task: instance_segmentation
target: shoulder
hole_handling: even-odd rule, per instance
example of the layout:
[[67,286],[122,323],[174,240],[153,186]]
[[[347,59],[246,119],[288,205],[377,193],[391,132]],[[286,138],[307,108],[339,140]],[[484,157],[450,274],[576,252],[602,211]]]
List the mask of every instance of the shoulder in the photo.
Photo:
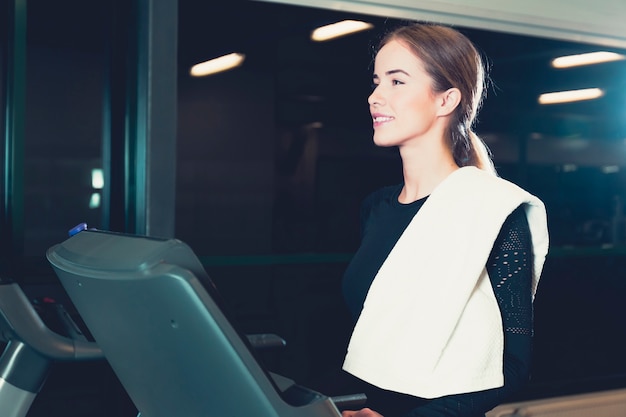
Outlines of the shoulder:
[[489,192],[497,191],[510,192],[526,192],[520,187],[514,183],[484,170],[471,166],[467,166],[457,170],[449,177],[450,181],[447,182],[459,188],[472,192],[480,191]]
[[383,202],[388,202],[398,195],[402,187],[402,184],[397,184],[380,188],[372,192],[366,196],[362,203],[362,209],[370,208],[375,206]]
[[512,182],[480,169],[468,166],[459,169],[452,174],[438,187],[437,192],[446,195],[447,198],[455,197],[469,203],[479,209],[483,209],[487,206],[497,209],[503,208],[507,215],[521,203],[526,203],[542,211],[545,211],[543,202],[536,196]]
[[361,204],[360,213],[362,221],[368,218],[371,212],[382,205],[389,205],[397,196],[402,188],[402,184],[395,184],[397,185],[386,186],[375,190],[365,197]]

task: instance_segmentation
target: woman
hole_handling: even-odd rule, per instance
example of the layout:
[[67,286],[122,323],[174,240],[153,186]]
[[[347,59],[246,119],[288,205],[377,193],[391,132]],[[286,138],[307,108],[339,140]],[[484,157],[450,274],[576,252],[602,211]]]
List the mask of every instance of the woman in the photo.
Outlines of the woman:
[[546,216],[542,201],[517,186],[498,177],[483,142],[471,130],[484,93],[485,73],[480,56],[468,38],[452,28],[433,24],[409,24],[390,33],[382,41],[376,53],[373,78],[374,89],[368,100],[373,121],[374,141],[378,146],[398,146],[403,165],[403,183],[376,191],[362,205],[362,242],[346,271],[343,283],[344,296],[356,322],[342,368],[364,382],[369,401],[365,409],[343,412],[343,417],[479,416],[505,400],[528,380],[531,349],[533,298],[548,247]]

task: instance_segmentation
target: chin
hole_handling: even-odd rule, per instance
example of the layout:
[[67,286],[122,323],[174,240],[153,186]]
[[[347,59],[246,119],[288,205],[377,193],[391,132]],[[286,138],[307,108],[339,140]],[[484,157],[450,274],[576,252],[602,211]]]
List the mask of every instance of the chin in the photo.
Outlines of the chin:
[[374,135],[373,141],[376,146],[381,147],[390,147],[397,146],[397,144],[395,141],[387,140],[383,139],[385,138],[378,138]]

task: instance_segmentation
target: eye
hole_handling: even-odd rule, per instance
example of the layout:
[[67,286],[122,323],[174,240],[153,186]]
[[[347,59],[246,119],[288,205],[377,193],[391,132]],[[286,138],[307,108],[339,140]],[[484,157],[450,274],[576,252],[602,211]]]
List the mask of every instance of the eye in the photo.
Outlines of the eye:
[[378,81],[373,81],[370,85],[370,89],[373,91],[374,90],[378,87],[379,83]]
[[405,83],[397,79],[393,79],[391,82],[393,86],[398,85],[402,85]]

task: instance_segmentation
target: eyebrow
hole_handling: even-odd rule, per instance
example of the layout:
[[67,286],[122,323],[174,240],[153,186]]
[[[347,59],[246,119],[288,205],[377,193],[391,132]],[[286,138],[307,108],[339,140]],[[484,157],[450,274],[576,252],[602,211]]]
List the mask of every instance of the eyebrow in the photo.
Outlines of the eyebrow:
[[[407,75],[405,76],[409,76],[411,75],[407,72],[401,69],[393,69],[395,70],[390,70],[385,72],[385,75],[388,76],[398,73],[401,73]],[[373,78],[379,78],[377,74],[373,74]]]

